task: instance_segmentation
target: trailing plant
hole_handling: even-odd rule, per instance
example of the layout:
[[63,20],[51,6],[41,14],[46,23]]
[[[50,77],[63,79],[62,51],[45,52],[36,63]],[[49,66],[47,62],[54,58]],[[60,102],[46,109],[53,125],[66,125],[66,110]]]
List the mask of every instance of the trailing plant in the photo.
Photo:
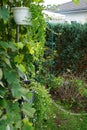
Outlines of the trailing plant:
[[29,89],[24,87],[27,85],[24,85],[23,81],[21,82],[19,77],[17,68],[14,62],[14,56],[17,50],[16,46],[11,42],[7,43],[8,42],[1,41],[0,44],[0,60],[2,64],[0,66],[0,100],[1,104],[0,107],[0,129],[7,129],[9,126],[9,129],[19,129],[29,128],[33,129],[31,122],[29,125],[29,118],[32,118],[35,111],[33,107],[32,109],[32,104],[28,102],[29,98],[31,98],[32,94],[29,90]]
[[48,130],[53,130],[54,127],[55,129],[56,130],[56,126],[54,122],[55,114],[54,107],[51,105],[53,105],[50,94],[49,93],[45,88],[46,87],[37,82],[32,82],[30,86],[31,90],[32,89],[34,93],[34,99],[32,100],[34,100],[33,104],[34,102],[34,107],[36,111],[35,112],[33,120],[35,128],[35,130],[39,130],[43,129]]

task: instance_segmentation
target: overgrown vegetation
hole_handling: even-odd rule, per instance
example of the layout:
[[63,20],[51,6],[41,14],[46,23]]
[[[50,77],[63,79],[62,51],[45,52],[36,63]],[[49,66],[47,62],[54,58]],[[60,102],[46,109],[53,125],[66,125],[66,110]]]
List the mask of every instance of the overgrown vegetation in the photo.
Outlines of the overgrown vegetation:
[[[47,23],[48,27],[47,28],[46,46],[45,53],[45,63],[47,63],[43,66],[46,67],[46,72],[44,68],[43,74],[46,76],[45,83],[45,84],[50,91],[51,94],[53,99],[56,103],[54,103],[55,108],[56,106],[57,112],[57,117],[56,119],[57,129],[62,130],[74,130],[72,129],[79,130],[85,130],[87,127],[86,123],[87,115],[87,108],[86,104],[87,96],[87,78],[86,80],[87,74],[87,56],[86,58],[87,52],[87,47],[86,32],[87,24],[81,24],[74,22],[75,23],[67,24],[69,23],[53,25],[55,24],[53,24]],[[43,77],[42,80],[43,82]]]
[[49,87],[50,87],[50,92],[54,101],[54,103],[53,103],[56,109],[56,116],[55,120],[57,127],[57,129],[62,130],[85,130],[87,127],[87,122],[86,124],[87,116],[87,98],[87,83],[81,77],[77,77],[71,74],[68,74],[66,73],[62,75],[57,77],[52,77],[51,83]]

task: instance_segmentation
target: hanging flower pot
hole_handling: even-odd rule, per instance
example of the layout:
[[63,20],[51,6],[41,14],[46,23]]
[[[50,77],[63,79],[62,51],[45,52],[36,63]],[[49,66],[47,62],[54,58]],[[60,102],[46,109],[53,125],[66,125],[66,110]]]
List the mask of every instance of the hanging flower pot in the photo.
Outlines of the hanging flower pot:
[[17,25],[31,25],[31,12],[30,12],[28,7],[14,7],[13,9],[12,7],[14,19]]

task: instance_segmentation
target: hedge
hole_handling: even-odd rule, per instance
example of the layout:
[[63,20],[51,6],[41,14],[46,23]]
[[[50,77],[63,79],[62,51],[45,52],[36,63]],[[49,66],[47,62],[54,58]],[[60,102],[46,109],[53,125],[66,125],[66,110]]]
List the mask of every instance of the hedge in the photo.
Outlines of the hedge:
[[[62,24],[58,24],[54,25],[52,24],[48,24],[47,28],[46,37],[46,48],[49,48],[51,53],[48,54],[50,55],[46,55],[47,53],[47,52],[45,53],[46,60],[48,56],[51,56],[53,57],[52,62],[54,63],[53,66],[53,71],[57,73],[59,73],[61,71],[66,71],[68,69],[73,72],[80,73],[81,73],[87,70],[87,23],[83,24],[75,23],[67,24],[69,23],[66,23]],[[55,53],[56,51],[56,55]]]

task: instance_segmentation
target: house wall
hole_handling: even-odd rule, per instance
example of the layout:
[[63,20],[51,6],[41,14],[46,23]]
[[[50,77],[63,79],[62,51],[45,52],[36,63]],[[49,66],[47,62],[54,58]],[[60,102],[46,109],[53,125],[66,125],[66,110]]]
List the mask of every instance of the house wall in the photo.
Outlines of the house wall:
[[66,21],[71,22],[72,21],[76,21],[76,22],[84,24],[86,21],[87,23],[87,12],[84,12],[80,13],[82,12],[78,13],[74,12],[74,13],[65,14],[66,18]]
[[65,15],[59,14],[60,13],[55,13],[45,10],[41,11],[43,12],[45,20],[46,20],[46,22],[57,24],[58,23],[64,23],[65,21]]

